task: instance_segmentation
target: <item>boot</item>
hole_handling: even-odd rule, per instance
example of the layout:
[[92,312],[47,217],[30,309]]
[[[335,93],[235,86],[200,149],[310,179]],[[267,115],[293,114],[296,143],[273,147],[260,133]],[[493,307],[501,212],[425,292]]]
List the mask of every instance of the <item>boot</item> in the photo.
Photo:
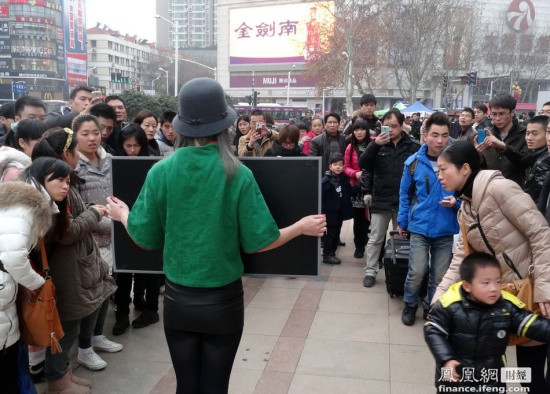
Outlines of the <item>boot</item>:
[[127,314],[116,313],[116,322],[112,330],[113,335],[122,335],[130,325],[129,319],[129,315]]
[[70,363],[69,364],[68,362],[67,371],[70,376],[72,382],[78,385],[88,387],[88,388],[92,388],[92,381],[87,379],[75,376],[72,372],[72,367]]
[[66,373],[61,379],[53,381],[48,381],[46,394],[91,394],[92,391],[89,387],[78,385],[72,382],[70,374]]

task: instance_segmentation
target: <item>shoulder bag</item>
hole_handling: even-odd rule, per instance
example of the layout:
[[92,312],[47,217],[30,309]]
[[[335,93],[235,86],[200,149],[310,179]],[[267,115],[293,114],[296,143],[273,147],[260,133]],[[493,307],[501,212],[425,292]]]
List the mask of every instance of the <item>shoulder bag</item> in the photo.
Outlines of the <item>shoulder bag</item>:
[[20,284],[18,289],[17,304],[21,342],[38,347],[51,347],[51,353],[54,354],[61,352],[61,348],[58,341],[62,338],[64,334],[56,305],[55,291],[55,287],[49,275],[49,268],[43,239],[39,240],[42,260],[43,270],[46,276],[44,285],[37,291],[30,290]]
[[[537,314],[541,314],[539,304],[534,302],[534,282],[532,276],[534,269],[533,263],[529,267],[527,277],[523,278],[508,255],[504,251],[502,255],[505,262],[508,266],[515,273],[518,278],[508,283],[502,283],[501,290],[512,294],[525,304],[525,309]],[[510,333],[508,342],[508,346],[522,345],[532,340],[529,338]],[[489,243],[484,233],[480,223],[479,214],[477,217],[477,227],[484,242],[487,248],[492,255],[496,257],[496,253]],[[466,236],[466,231],[463,216],[461,222],[461,229],[465,253],[468,256],[470,252],[468,242]]]

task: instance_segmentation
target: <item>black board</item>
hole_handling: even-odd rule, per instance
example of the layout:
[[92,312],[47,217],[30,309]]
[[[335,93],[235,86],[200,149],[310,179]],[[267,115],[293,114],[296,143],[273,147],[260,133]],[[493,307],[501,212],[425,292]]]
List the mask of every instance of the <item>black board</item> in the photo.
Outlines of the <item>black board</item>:
[[[242,162],[252,171],[268,207],[279,228],[287,227],[304,216],[320,213],[320,157],[304,157],[302,158],[241,158]],[[314,237],[301,236],[276,249],[264,253],[252,254],[241,253],[246,274],[288,276],[317,276],[319,272],[320,240]],[[139,248],[131,239],[121,224],[114,221],[113,228],[113,265],[116,272],[162,273],[162,248],[152,251]],[[131,208],[138,196],[150,168],[161,158],[151,157],[111,157],[113,195],[127,203]]]

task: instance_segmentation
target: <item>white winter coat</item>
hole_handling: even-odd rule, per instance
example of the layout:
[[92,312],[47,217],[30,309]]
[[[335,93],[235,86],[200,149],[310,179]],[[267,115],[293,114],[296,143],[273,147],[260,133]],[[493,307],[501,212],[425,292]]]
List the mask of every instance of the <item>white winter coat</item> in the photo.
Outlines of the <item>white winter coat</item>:
[[19,324],[17,316],[17,308],[15,303],[18,287],[18,283],[32,290],[40,289],[45,280],[33,270],[28,259],[28,254],[37,243],[39,237],[43,237],[50,227],[52,220],[52,213],[48,199],[39,191],[29,184],[18,181],[0,183],[0,246],[0,260],[3,265],[4,271],[0,270],[0,350],[12,346],[19,338]]

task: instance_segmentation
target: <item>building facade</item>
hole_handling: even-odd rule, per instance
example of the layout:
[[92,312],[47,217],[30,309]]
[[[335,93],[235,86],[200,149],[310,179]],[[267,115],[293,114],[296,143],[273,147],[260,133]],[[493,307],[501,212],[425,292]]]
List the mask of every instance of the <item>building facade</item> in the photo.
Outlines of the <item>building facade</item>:
[[217,46],[217,19],[218,0],[157,0],[156,5],[157,14],[161,15],[175,24],[173,25],[159,19],[157,22],[157,40],[160,46],[168,46],[174,48],[177,39],[179,48],[212,48]]
[[158,86],[154,86],[154,82],[159,81],[159,67],[165,66],[165,54],[153,43],[148,43],[146,39],[140,39],[136,36],[123,35],[116,31],[108,28],[104,29],[99,26],[87,29],[88,49],[89,84],[97,87],[105,93],[110,94],[118,93],[126,89],[133,89],[152,94]]
[[0,0],[0,100],[11,100],[23,94],[28,94],[45,99],[67,99],[71,86],[86,83],[87,70],[86,59],[85,0]]

